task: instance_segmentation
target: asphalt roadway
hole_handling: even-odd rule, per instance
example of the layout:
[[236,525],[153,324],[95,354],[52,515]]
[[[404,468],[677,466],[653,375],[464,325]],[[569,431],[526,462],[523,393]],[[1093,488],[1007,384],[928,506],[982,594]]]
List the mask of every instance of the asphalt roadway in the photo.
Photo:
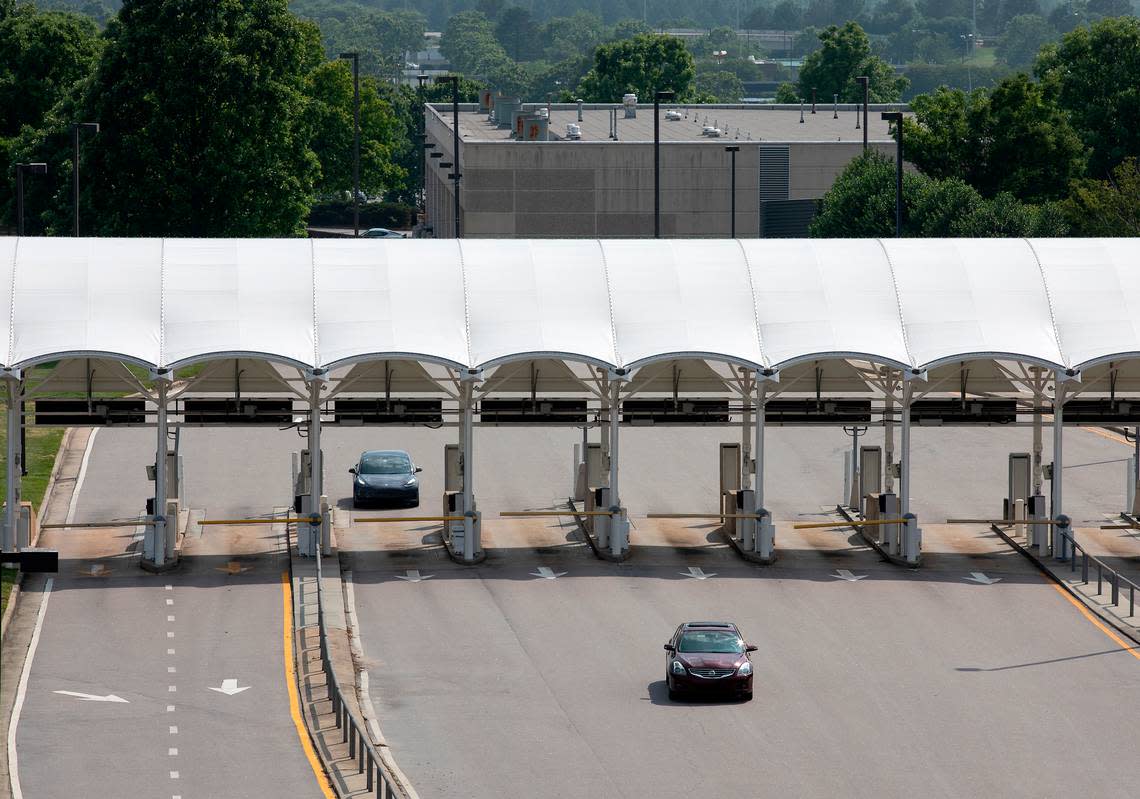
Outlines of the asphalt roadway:
[[[1054,796],[1080,790],[1089,796],[1115,795],[1140,778],[1128,701],[1140,687],[1140,661],[1106,637],[1022,560],[1005,557],[992,586],[966,582],[973,560],[944,558],[917,572],[897,569],[837,533],[838,559],[819,551],[765,568],[739,562],[722,549],[703,556],[671,550],[620,565],[599,562],[577,541],[555,555],[540,547],[495,552],[477,569],[454,566],[434,546],[399,558],[371,556],[366,536],[347,549],[374,701],[393,754],[422,796],[674,796],[733,791],[752,796]],[[30,796],[319,796],[289,719],[282,671],[280,550],[229,540],[212,527],[202,537],[203,559],[167,579],[138,576],[129,565],[103,578],[60,573],[33,667],[18,742],[24,790]],[[290,501],[290,453],[304,444],[294,431],[189,428],[182,436],[187,500],[213,518],[267,513]],[[997,514],[1006,488],[1006,453],[1031,449],[1029,429],[924,428],[913,431],[913,509],[924,519]],[[717,443],[737,438],[728,428],[622,430],[622,495],[635,518],[649,512],[715,509]],[[574,430],[481,428],[476,430],[476,491],[483,514],[562,503],[570,492]],[[662,644],[679,621],[701,617],[732,617],[758,645],[756,699],[751,703],[671,703],[664,697]],[[776,519],[815,517],[840,499],[846,436],[834,429],[769,429],[767,492]],[[150,491],[143,467],[153,452],[153,430],[105,430],[95,442],[74,519],[80,522],[135,515]],[[343,508],[351,489],[347,471],[363,448],[406,448],[424,468],[421,510],[435,512],[442,489],[442,447],[455,430],[326,428],[326,493]],[[1076,429],[1066,432],[1066,513],[1098,523],[1122,504],[1124,445]],[[168,674],[166,583],[176,601],[177,675]],[[164,691],[177,684],[180,744],[169,744]],[[120,695],[131,704],[72,701],[54,690]],[[230,677],[253,687],[232,697],[208,690]],[[245,553],[239,575],[220,571],[237,550]],[[418,583],[395,579],[412,567],[435,576]],[[554,581],[532,576],[539,565],[567,573]],[[853,583],[833,577],[837,567],[867,576]],[[695,566],[716,576],[697,580],[680,574]]]

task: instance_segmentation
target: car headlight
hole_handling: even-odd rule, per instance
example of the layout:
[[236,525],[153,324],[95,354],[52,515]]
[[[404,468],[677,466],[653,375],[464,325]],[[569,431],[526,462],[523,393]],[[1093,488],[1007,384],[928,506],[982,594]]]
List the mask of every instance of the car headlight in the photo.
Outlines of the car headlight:
[[738,674],[742,676],[747,676],[751,675],[753,670],[752,665],[750,661],[745,661],[738,669]]
[[686,675],[686,670],[682,662],[676,659],[672,661],[671,669],[673,674],[678,675]]
[[417,483],[417,479],[413,476],[408,479],[404,484],[405,487],[414,487]]

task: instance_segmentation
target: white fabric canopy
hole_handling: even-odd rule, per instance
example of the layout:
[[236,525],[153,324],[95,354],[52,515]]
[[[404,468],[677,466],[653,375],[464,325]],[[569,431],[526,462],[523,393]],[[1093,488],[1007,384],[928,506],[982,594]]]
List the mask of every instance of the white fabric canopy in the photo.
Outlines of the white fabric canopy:
[[112,357],[154,367],[170,367],[221,357],[256,357],[318,369],[382,358],[402,358],[471,369],[534,357],[559,357],[625,369],[672,358],[707,357],[765,369],[816,359],[851,356],[911,369],[976,358],[1004,357],[1070,370],[1105,360],[1140,356],[1140,239],[828,240],[336,240],[7,238],[0,238],[0,365],[10,369],[70,356]]

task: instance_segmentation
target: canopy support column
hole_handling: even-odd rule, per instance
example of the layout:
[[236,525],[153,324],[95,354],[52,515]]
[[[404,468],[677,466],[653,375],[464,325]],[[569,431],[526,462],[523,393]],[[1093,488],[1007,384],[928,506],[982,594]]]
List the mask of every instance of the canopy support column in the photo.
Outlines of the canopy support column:
[[22,420],[19,410],[23,387],[20,371],[13,370],[8,373],[6,382],[8,387],[7,408],[6,470],[5,517],[2,548],[4,552],[13,552],[17,550],[18,537],[17,532],[18,527],[22,464],[18,445],[22,426]]
[[167,567],[167,562],[173,555],[174,548],[168,540],[166,514],[167,496],[167,459],[168,407],[167,396],[168,382],[167,371],[152,372],[157,391],[156,412],[155,484],[153,503],[153,524],[147,527],[146,536],[149,540],[148,545],[144,545],[144,553],[149,554],[154,568],[162,569]]
[[463,562],[473,563],[482,558],[481,535],[481,514],[475,509],[474,488],[474,456],[473,429],[474,391],[476,382],[482,380],[482,370],[466,370],[461,381],[461,443],[463,482],[463,545],[461,555]]
[[321,438],[322,431],[321,410],[321,389],[325,374],[323,370],[315,370],[308,375],[309,399],[309,446],[310,486],[309,505],[310,520],[305,527],[305,536],[298,536],[298,552],[304,556],[315,556],[319,545],[324,551],[323,531],[327,528],[326,519],[327,510],[322,506],[323,484],[323,462]]
[[[1061,517],[1063,509],[1063,434],[1065,391],[1065,384],[1070,380],[1079,379],[1079,375],[1067,373],[1059,368],[1055,373],[1055,383],[1053,429],[1052,503],[1052,517],[1056,519]],[[1065,547],[1059,530],[1054,525],[1053,532],[1053,558],[1065,558]]]
[[770,563],[774,558],[774,548],[775,530],[771,515],[765,504],[765,445],[767,388],[768,382],[777,382],[779,378],[778,372],[770,370],[756,371],[755,395],[756,416],[754,445],[755,461],[755,490],[752,510],[758,515],[753,535],[753,553],[761,562]]
[[913,393],[913,381],[926,381],[927,375],[926,370],[905,370],[903,377],[903,385],[901,407],[901,450],[899,474],[899,511],[901,517],[905,517],[910,511],[911,482],[910,477],[911,433],[911,408]]
[[885,400],[884,429],[884,461],[886,465],[884,472],[883,493],[890,494],[894,492],[894,475],[893,471],[895,446],[894,421],[893,415],[895,401],[893,391],[886,393]]
[[628,379],[627,370],[612,370],[609,375],[609,473],[610,522],[609,537],[610,555],[615,559],[624,558],[628,553],[628,520],[621,503],[619,488],[619,460],[620,392],[622,383]]
[[752,436],[752,415],[753,407],[750,382],[746,376],[742,378],[744,384],[742,418],[741,455],[741,478],[740,485],[742,489],[747,490],[752,488],[752,475],[753,471],[752,464],[753,451]]

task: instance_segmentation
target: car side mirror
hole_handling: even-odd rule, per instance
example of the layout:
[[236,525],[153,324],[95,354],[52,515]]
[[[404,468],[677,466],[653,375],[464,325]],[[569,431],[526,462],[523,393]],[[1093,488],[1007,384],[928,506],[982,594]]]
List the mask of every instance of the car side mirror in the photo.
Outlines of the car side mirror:
[[675,652],[675,646],[669,643],[665,643],[663,647],[665,651]]
[[423,467],[415,467],[414,471],[415,473],[419,473],[423,471]]
[[358,471],[354,468],[351,468],[348,470],[350,474],[354,474],[354,476],[357,472]]
[[748,652],[753,652],[758,650],[758,646],[750,644],[747,644],[745,648],[747,653]]

